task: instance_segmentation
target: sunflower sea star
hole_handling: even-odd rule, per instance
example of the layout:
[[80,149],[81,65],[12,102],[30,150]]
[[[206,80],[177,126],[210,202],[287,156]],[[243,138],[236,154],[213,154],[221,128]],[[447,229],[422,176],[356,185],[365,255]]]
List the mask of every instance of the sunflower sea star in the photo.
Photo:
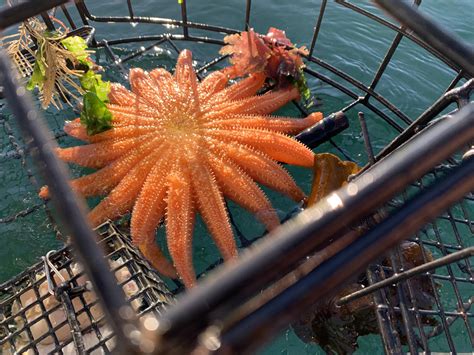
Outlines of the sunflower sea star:
[[[270,230],[279,224],[279,218],[267,198],[254,181],[260,183],[300,201],[305,197],[288,173],[276,161],[309,167],[313,165],[313,153],[307,147],[284,134],[296,133],[322,119],[321,113],[314,113],[303,119],[269,116],[269,114],[300,95],[295,87],[256,95],[265,82],[265,75],[258,72],[232,85],[228,85],[228,76],[221,71],[214,72],[199,83],[193,69],[191,51],[185,50],[180,53],[174,75],[163,69],[156,69],[148,73],[136,68],[130,71],[131,92],[118,84],[112,84],[108,107],[113,116],[113,129],[88,137],[85,127],[77,120],[67,123],[64,130],[69,134],[90,144],[57,150],[59,157],[65,161],[101,170],[71,181],[73,189],[84,196],[108,195],[89,213],[89,221],[95,226],[109,218],[116,218],[131,210],[131,233],[133,241],[160,272],[171,277],[178,275],[188,288],[195,284],[195,274],[192,263],[192,237],[195,214],[199,212],[225,261],[237,256],[237,250],[224,201],[224,196],[252,212]],[[164,216],[168,248],[175,266],[165,258],[155,242],[155,230]],[[44,199],[50,194],[45,186],[39,193]]]

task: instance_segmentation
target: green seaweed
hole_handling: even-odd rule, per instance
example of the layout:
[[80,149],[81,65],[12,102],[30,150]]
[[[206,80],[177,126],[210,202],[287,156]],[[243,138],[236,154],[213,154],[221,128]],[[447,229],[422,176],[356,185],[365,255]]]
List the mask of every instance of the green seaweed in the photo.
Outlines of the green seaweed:
[[80,119],[81,123],[85,125],[87,130],[87,135],[93,135],[107,130],[112,128],[112,114],[108,109],[105,103],[100,99],[96,93],[90,91],[83,95],[83,111],[81,112]]

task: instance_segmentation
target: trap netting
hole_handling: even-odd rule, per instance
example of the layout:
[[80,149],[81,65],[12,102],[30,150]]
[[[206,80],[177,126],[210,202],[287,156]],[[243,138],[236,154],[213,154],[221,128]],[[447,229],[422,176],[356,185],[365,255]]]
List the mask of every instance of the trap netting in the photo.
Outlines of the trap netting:
[[[79,264],[74,261],[70,247],[63,247],[58,251],[49,251],[42,261],[30,267],[8,282],[1,284],[0,293],[0,322],[1,350],[6,353],[73,353],[77,351],[91,353],[108,353],[114,349],[115,343],[113,332],[107,325],[104,314],[91,285]],[[168,290],[158,275],[142,257],[126,235],[121,232],[110,222],[97,228],[100,246],[104,249],[110,268],[134,310],[145,321],[152,318],[145,318],[150,314],[158,316],[164,307],[173,303],[173,296]],[[71,329],[76,333],[71,336]]]
[[[310,9],[314,14],[314,22],[301,28],[300,42],[307,44],[309,51],[305,72],[316,103],[310,110],[324,111],[326,117],[333,113],[343,112],[330,120],[324,129],[317,128],[298,137],[318,152],[331,152],[346,160],[354,161],[361,166],[373,166],[414,135],[438,119],[445,120],[443,114],[450,113],[469,103],[473,82],[466,73],[443,54],[433,49],[412,33],[390,20],[369,4],[357,5],[349,1],[321,2]],[[470,193],[462,201],[428,224],[416,235],[373,265],[339,295],[349,297],[352,293],[396,274],[401,276],[396,286],[388,285],[343,306],[342,310],[331,312],[331,304],[313,310],[308,317],[294,325],[300,338],[307,342],[316,342],[329,351],[354,351],[358,335],[379,334],[387,351],[469,351],[474,343],[472,303],[474,299],[472,262],[474,199]],[[226,58],[218,54],[224,36],[254,26],[263,31],[275,21],[286,21],[274,13],[270,18],[263,15],[264,7],[250,1],[227,9],[228,17],[222,15],[220,7],[210,8],[206,5],[183,1],[180,6],[157,7],[151,18],[149,9],[139,2],[123,1],[120,5],[79,1],[74,5],[63,5],[50,13],[73,28],[89,25],[97,30],[90,46],[96,49],[95,62],[104,67],[104,78],[126,84],[129,68],[137,66],[146,69],[161,67],[172,70],[179,51],[188,48],[193,50],[197,73],[202,76],[224,66]],[[0,208],[0,233],[15,241],[2,249],[2,259],[15,267],[5,272],[5,279],[32,264],[37,256],[57,247],[55,222],[48,205],[37,197],[39,184],[31,170],[30,159],[10,114],[3,108],[1,120],[3,128],[1,157],[2,195],[6,197]],[[463,151],[454,156],[415,183],[378,213],[383,216],[386,212],[400,208],[406,200],[461,163]],[[242,247],[247,246],[264,234],[263,228],[238,207],[228,204],[235,233]],[[356,52],[341,61],[333,33],[363,45],[371,33],[378,33],[371,59],[364,63]],[[63,121],[77,117],[72,107],[58,111],[50,108],[45,115],[59,145],[65,147],[73,141],[62,133]],[[196,238],[195,259],[201,275],[220,263],[219,255],[204,238]],[[299,207],[268,192],[283,221],[297,212]],[[463,251],[456,260],[431,266],[421,276],[408,274],[411,268]],[[424,98],[414,95],[419,89],[420,81],[429,81],[430,70],[444,70],[439,83],[434,83]],[[306,192],[311,188],[311,174],[301,169],[289,169]],[[284,109],[286,116],[306,114],[307,108],[296,102]],[[16,250],[21,242],[36,249],[37,253],[19,257]],[[421,54],[429,59],[416,69],[409,65],[411,58]],[[206,23],[199,20],[204,10],[216,13],[215,22]],[[343,29],[331,20],[338,13],[343,13],[347,21]],[[202,223],[198,222],[194,235],[203,236],[207,233]],[[357,27],[356,20],[362,18],[368,22],[368,29]],[[172,290],[180,291],[180,284],[167,283]],[[280,348],[288,346],[284,340],[275,344]],[[163,227],[157,235],[163,241]],[[405,74],[396,75],[401,67],[405,70]]]

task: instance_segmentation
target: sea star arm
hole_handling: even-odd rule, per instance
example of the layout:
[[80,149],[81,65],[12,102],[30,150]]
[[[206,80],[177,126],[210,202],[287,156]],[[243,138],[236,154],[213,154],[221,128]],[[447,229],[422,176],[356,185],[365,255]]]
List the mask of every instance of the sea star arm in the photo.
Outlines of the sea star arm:
[[174,75],[175,80],[177,84],[178,94],[181,98],[181,104],[186,106],[188,112],[195,113],[199,111],[200,109],[197,77],[192,66],[192,53],[188,50],[184,50],[179,54]]
[[85,126],[81,124],[80,119],[76,119],[65,124],[64,129],[68,135],[80,140],[94,143],[109,140],[116,138],[129,138],[135,136],[147,134],[154,125],[143,125],[137,126],[131,125],[114,127],[110,129],[100,133],[92,135],[88,135]]
[[225,129],[231,130],[232,128],[241,127],[256,129],[265,129],[282,133],[291,134],[295,134],[306,128],[311,126],[321,120],[323,116],[320,112],[313,113],[302,119],[298,119],[290,117],[264,116],[252,115],[230,115],[226,117],[222,117],[222,119],[209,122],[204,125],[205,127]]
[[83,167],[96,168],[101,168],[112,162],[143,143],[147,139],[153,138],[151,134],[148,135],[123,139],[119,139],[114,141],[102,142],[79,146],[75,146],[67,148],[59,148],[56,150],[57,156],[65,162],[74,163]]
[[[120,181],[139,162],[143,155],[149,154],[156,146],[157,142],[155,140],[151,140],[127,154],[121,159],[116,160],[107,166],[91,174],[83,176],[70,182],[72,188],[78,193],[85,197],[104,195],[114,188]],[[49,189],[46,187],[42,187],[39,194],[41,198],[49,198]]]
[[137,98],[135,94],[126,89],[123,85],[116,83],[112,83],[110,89],[108,96],[110,103],[121,106],[132,106],[137,103]]
[[113,105],[108,105],[108,109],[112,114],[112,123],[114,127],[129,126],[136,125],[141,126],[156,126],[158,127],[162,125],[162,121],[156,118],[156,112],[151,110],[149,111],[145,111],[141,108],[136,110],[134,107],[125,107]]
[[98,225],[109,218],[112,219],[116,218],[131,210],[146,178],[151,169],[156,162],[157,155],[156,153],[148,156],[135,166],[120,182],[89,214],[89,221],[94,226]]
[[239,205],[255,214],[258,219],[266,226],[267,230],[272,230],[281,223],[275,211],[270,202],[261,189],[253,182],[251,178],[230,161],[225,161],[214,156],[210,156],[209,161],[221,189],[224,194]]
[[167,276],[171,278],[176,278],[176,270],[172,264],[168,260],[161,250],[157,245],[155,240],[151,240],[153,241],[141,243],[138,247],[147,260],[151,261],[150,262],[157,271],[163,275]]
[[166,90],[168,89],[162,85],[157,84],[157,80],[161,80],[156,71],[153,78],[150,75],[139,68],[130,69],[129,77],[132,91],[137,97],[137,101],[143,101],[145,105],[150,107],[152,114],[154,111],[155,118],[166,114],[169,111],[167,99],[171,96]]
[[[89,136],[89,141],[94,143],[97,142],[102,142],[120,138],[129,138],[146,135],[146,134],[150,133],[150,129],[156,128],[152,126],[122,126],[120,127],[114,127],[106,131]],[[155,134],[155,137],[159,135]]]
[[195,215],[195,209],[191,191],[191,180],[184,163],[180,167],[176,167],[172,173],[168,176],[168,187],[166,221],[167,241],[168,249],[172,258],[178,274],[183,281],[186,287],[190,287],[194,286],[196,279],[193,263],[192,252],[192,240]]
[[65,133],[74,138],[78,139],[82,141],[88,142],[90,141],[90,137],[87,133],[86,127],[80,122],[80,118],[76,119],[65,123],[64,128]]
[[237,142],[241,144],[248,145],[262,152],[275,160],[286,163],[301,166],[312,167],[314,160],[314,153],[301,143],[283,134],[264,130],[252,129],[226,130],[208,129],[206,133],[219,140],[226,142]]
[[229,219],[222,194],[213,175],[206,166],[197,164],[193,168],[195,169],[191,172],[192,180],[192,188],[195,195],[199,211],[204,221],[207,226],[212,237],[225,260],[233,258],[237,256],[237,249],[230,224]]
[[208,100],[213,97],[216,93],[222,90],[226,87],[229,80],[228,76],[221,71],[215,71],[205,77],[202,81],[198,86],[199,97],[201,104],[206,104]]
[[219,105],[216,105],[209,114],[210,118],[222,115],[236,114],[254,114],[263,115],[272,113],[292,100],[300,98],[298,89],[293,87],[293,88],[286,90],[271,91],[263,95],[228,102],[224,102]]
[[147,177],[140,192],[139,196],[134,206],[131,221],[131,234],[134,242],[138,244],[154,239],[157,226],[165,214],[166,204],[165,198],[167,189],[166,180],[167,171],[170,165],[168,159],[160,159],[154,166]]
[[131,233],[133,242],[138,245],[140,249],[158,271],[164,275],[171,277],[176,277],[176,272],[174,268],[156,245],[155,234],[156,229],[165,213],[166,202],[165,199],[167,187],[166,184],[166,174],[168,163],[168,159],[158,160],[151,170],[145,181],[137,199],[133,207],[131,222]]
[[233,101],[243,99],[248,97],[253,96],[261,89],[265,81],[265,75],[262,73],[257,73],[249,76],[217,93],[212,97],[208,100],[207,104],[212,108],[212,104],[217,104],[226,101]]
[[241,167],[252,179],[261,184],[290,197],[295,201],[300,201],[304,199],[305,195],[285,169],[280,165],[268,157],[259,152],[251,148],[240,145],[236,143],[228,143],[226,144],[213,140],[209,147],[217,153],[224,153],[227,158],[232,160],[236,165]]

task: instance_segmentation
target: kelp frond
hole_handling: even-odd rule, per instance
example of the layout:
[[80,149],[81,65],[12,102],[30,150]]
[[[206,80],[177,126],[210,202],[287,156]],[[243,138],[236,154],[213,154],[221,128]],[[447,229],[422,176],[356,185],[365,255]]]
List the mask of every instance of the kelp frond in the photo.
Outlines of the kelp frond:
[[1,38],[2,44],[23,77],[30,77],[27,87],[31,90],[38,86],[40,96],[40,100],[43,108],[47,108],[51,104],[60,110],[63,106],[61,100],[72,106],[74,101],[79,99],[85,93],[77,79],[84,74],[84,70],[75,69],[83,63],[78,57],[88,57],[90,52],[83,48],[80,54],[67,49],[61,42],[67,37],[67,28],[62,28],[53,32],[49,31],[44,24],[37,19],[33,18],[21,24],[18,29],[18,33]]

